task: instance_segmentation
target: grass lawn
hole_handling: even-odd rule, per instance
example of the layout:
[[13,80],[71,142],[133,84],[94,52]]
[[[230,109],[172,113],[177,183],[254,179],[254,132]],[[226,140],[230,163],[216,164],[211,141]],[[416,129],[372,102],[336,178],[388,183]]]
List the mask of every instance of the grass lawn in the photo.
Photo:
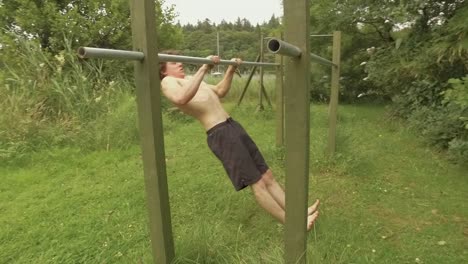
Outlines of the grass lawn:
[[[332,160],[326,159],[327,109],[326,105],[312,105],[311,110],[311,140],[309,200],[321,199],[320,216],[315,228],[308,236],[308,263],[468,263],[468,168],[449,164],[442,155],[425,146],[416,136],[397,121],[387,118],[383,106],[340,106],[336,157]],[[148,231],[142,168],[139,145],[126,150],[113,149],[97,152],[82,151],[77,148],[48,149],[13,163],[0,165],[0,263],[152,263]],[[184,118],[165,117],[165,145],[173,230],[178,263],[282,263],[283,247],[283,226],[279,224],[256,204],[250,189],[235,192],[221,165],[207,147],[205,133],[199,124]],[[279,181],[284,184],[284,150],[275,147],[275,128],[274,113],[270,110],[254,114],[256,106],[244,104],[239,108],[226,104],[233,117],[241,123],[253,137]]]

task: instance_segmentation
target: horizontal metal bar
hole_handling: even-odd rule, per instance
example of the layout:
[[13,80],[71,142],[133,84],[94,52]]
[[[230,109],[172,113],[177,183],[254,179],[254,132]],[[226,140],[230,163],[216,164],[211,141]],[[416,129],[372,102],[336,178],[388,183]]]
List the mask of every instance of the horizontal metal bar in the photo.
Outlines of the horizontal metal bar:
[[[160,61],[165,62],[180,62],[184,63],[201,64],[213,64],[213,60],[206,58],[195,57],[176,55],[162,54],[158,54],[158,57]],[[281,66],[277,63],[257,62],[243,61],[242,61],[240,65],[251,66]],[[234,61],[228,60],[220,60],[219,65],[236,65],[238,64]]]
[[312,34],[309,36],[314,37],[331,37],[334,35],[330,34]]
[[310,59],[320,64],[324,65],[337,67],[337,65],[333,63],[333,62],[323,58],[313,53],[310,53]]
[[[120,50],[108,49],[85,47],[80,47],[78,50],[78,56],[81,58],[92,58],[115,59],[119,59],[140,60],[144,59],[144,53],[140,52],[132,51]],[[196,64],[213,64],[212,60],[207,58],[203,58],[186,56],[176,55],[162,54],[158,54],[159,61],[166,62],[178,62]],[[240,65],[251,66],[281,66],[277,63],[257,62],[242,61]],[[237,65],[236,61],[226,60],[220,60],[219,65]]]
[[108,49],[99,48],[85,47],[80,47],[78,50],[78,56],[81,58],[92,58],[115,59],[137,60],[141,60],[144,59],[144,53],[142,52],[122,50]]
[[302,53],[301,49],[291,44],[281,40],[274,38],[272,38],[268,40],[267,45],[268,50],[272,53],[277,54],[293,57],[300,57],[301,53]]

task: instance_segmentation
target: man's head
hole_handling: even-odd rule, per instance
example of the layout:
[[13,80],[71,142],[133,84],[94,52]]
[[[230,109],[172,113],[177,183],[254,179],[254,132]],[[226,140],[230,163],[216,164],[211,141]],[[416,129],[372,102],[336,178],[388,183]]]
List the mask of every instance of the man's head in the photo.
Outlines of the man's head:
[[[184,78],[185,76],[183,65],[182,63],[176,62],[160,62],[159,65],[159,69],[160,79],[162,80],[165,76],[170,76],[178,78]],[[165,50],[159,53],[165,54],[174,55],[180,55],[180,52],[179,52],[175,50]]]

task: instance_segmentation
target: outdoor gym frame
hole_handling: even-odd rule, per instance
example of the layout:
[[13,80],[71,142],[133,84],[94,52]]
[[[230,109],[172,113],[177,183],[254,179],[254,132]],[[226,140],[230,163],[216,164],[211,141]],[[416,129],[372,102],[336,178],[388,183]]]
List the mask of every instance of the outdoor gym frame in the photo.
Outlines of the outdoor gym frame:
[[331,66],[332,70],[331,87],[329,107],[329,127],[328,148],[327,148],[329,156],[333,156],[335,152],[336,146],[336,137],[337,115],[337,110],[339,98],[339,81],[340,77],[341,45],[341,31],[334,31],[332,35],[327,34],[325,35],[309,35],[312,37],[333,37],[332,57],[332,61],[329,61],[320,57],[320,56],[311,53],[311,59],[316,62],[324,65]]
[[[134,60],[137,105],[147,204],[149,215],[150,238],[155,263],[170,264],[175,258],[168,191],[162,122],[159,70],[159,61],[176,61],[190,63],[212,63],[210,59],[181,56],[173,56],[157,54],[155,12],[154,0],[130,0],[133,41],[133,51],[110,50],[90,48],[79,48],[79,57],[125,59]],[[285,55],[284,62],[285,81],[288,85],[288,90],[283,90],[283,78],[277,78],[277,90],[280,94],[278,104],[284,106],[284,137],[286,156],[285,168],[286,184],[285,263],[306,263],[307,235],[306,226],[309,178],[309,103],[310,64],[309,39],[309,0],[284,0],[284,34],[283,49],[280,54]],[[276,66],[277,72],[282,76],[283,67],[279,67],[283,58],[278,55],[277,63],[243,62],[242,65]],[[237,64],[232,61],[221,61],[221,64]],[[279,115],[283,116],[283,108]]]
[[[336,134],[337,112],[339,92],[340,65],[341,49],[341,31],[334,31],[332,35],[328,34],[324,35],[309,35],[312,37],[333,37],[333,43],[332,62],[313,53],[309,53],[311,61],[327,66],[331,66],[332,70],[332,75],[329,108],[329,127],[328,146],[327,151],[329,156],[333,156],[336,148]],[[284,92],[282,89],[282,84],[277,84],[282,80],[278,80],[282,76],[281,72],[277,72],[277,80],[276,88],[277,97],[282,96],[277,101],[277,123],[276,142],[277,146],[281,146],[284,144],[283,139],[284,128],[283,105],[283,97]],[[288,43],[276,38],[269,38],[267,45],[269,52],[280,55],[287,53],[299,55],[301,51]],[[281,61],[278,62],[282,65]]]
[[[263,104],[263,96],[264,96],[269,106],[272,107],[272,104],[264,86],[264,72],[263,67],[260,67],[259,92],[259,102],[257,108],[260,111],[264,109]],[[257,67],[255,65],[251,70],[237,103],[237,106],[241,106],[240,105],[246,93],[250,83],[256,71]],[[265,39],[263,33],[261,33],[260,40],[260,47],[259,54],[256,59],[255,61],[258,62],[263,62],[264,56],[264,41]],[[281,72],[276,71],[276,78],[282,78],[282,75],[277,74]],[[282,66],[281,63],[276,63],[281,66]],[[279,66],[277,69],[280,68]]]

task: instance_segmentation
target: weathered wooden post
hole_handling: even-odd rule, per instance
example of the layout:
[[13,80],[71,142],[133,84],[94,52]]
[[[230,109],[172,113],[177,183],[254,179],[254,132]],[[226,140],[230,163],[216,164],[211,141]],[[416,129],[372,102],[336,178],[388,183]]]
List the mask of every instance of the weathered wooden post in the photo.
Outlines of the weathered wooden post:
[[172,262],[175,255],[174,250],[166,171],[162,120],[160,91],[159,68],[156,37],[155,8],[153,0],[132,0],[131,5],[131,18],[134,50],[143,52],[146,56],[143,60],[134,62],[138,115],[145,182],[147,205],[149,213],[149,220],[150,234],[154,263],[163,264],[168,264]]
[[[264,70],[262,66],[260,69],[260,75],[259,98],[259,103],[257,109],[258,110],[264,110],[263,103],[263,86]],[[263,33],[261,33],[260,40],[260,62],[263,62],[264,60],[264,51],[263,47],[264,43],[264,38]]]
[[300,58],[285,58],[285,83],[289,84],[284,97],[285,101],[285,134],[286,156],[286,214],[285,237],[285,263],[290,264],[306,263],[307,239],[307,232],[306,228],[309,178],[309,158],[310,102],[309,98],[310,68],[309,27],[309,0],[284,0],[284,21],[285,29],[284,36],[286,41],[300,48],[302,52]]
[[331,92],[329,108],[329,131],[328,152],[329,156],[333,156],[335,152],[336,146],[336,137],[337,115],[337,111],[339,96],[339,88],[340,68],[341,32],[339,31],[333,31],[333,62],[331,84]]
[[309,172],[309,133],[310,127],[309,113],[310,109],[309,90],[310,59],[309,44],[309,0],[284,0],[284,9],[285,41],[270,39],[268,43],[269,52],[286,55],[285,62],[285,83],[289,84],[284,96],[285,118],[286,175],[286,201],[285,248],[285,264],[306,263],[307,237],[307,215]]
[[341,37],[341,31],[335,31],[332,35],[328,34],[314,34],[309,36],[314,37],[333,37],[333,50],[332,61],[323,58],[315,54],[311,53],[311,60],[322,65],[331,66],[332,70],[331,87],[329,107],[329,127],[328,146],[327,151],[329,156],[333,156],[336,148],[336,134],[337,112],[339,93],[340,66]]
[[[276,146],[280,147],[284,146],[284,88],[283,83],[284,85],[283,74],[283,56],[277,54],[274,61],[282,66],[276,68],[276,79],[275,83],[276,97]],[[282,39],[282,34],[278,34],[278,39]]]

